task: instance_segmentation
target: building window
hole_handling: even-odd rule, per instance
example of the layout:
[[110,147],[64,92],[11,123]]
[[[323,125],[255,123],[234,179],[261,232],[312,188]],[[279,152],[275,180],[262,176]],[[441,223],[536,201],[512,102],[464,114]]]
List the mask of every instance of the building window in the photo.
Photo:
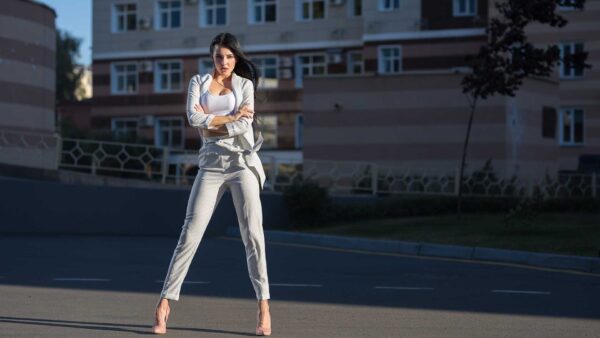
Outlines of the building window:
[[202,27],[219,26],[227,24],[227,0],[201,0],[200,5],[200,23]]
[[155,17],[157,18],[155,28],[159,30],[180,28],[181,26],[182,8],[180,0],[174,0],[170,1],[157,1],[156,13]]
[[303,77],[308,76],[315,76],[326,75],[327,72],[326,55],[321,53],[322,54],[305,54],[297,55],[296,64],[296,87],[298,88],[302,87],[302,81]]
[[200,58],[199,61],[198,68],[200,76],[201,75],[203,75],[207,73],[211,73],[214,67],[214,65],[213,61],[209,58]]
[[111,90],[112,94],[126,94],[137,93],[138,83],[138,68],[136,63],[117,63],[111,65]]
[[584,121],[583,110],[574,108],[565,108],[560,110],[559,118],[560,134],[560,145],[583,145],[584,129]]
[[351,0],[348,7],[350,17],[357,17],[362,16],[362,0]]
[[324,19],[326,15],[326,0],[296,0],[296,16],[298,21],[307,21],[311,20]]
[[544,106],[542,109],[542,138],[549,138],[553,139],[556,138],[557,119],[558,115],[556,110],[554,107]]
[[182,62],[178,60],[172,61],[157,61],[156,64],[154,77],[155,89],[156,92],[177,92],[181,90],[182,74]]
[[400,46],[380,46],[378,55],[379,63],[378,62],[379,73],[384,74],[401,73],[401,50]]
[[276,22],[277,0],[249,0],[249,4],[248,8],[249,12],[249,23],[259,23]]
[[302,149],[303,147],[303,116],[302,114],[298,114],[296,115],[295,126],[295,148],[298,149]]
[[574,5],[574,0],[561,0],[559,6],[559,10],[564,11],[571,11],[576,9],[576,7]]
[[137,4],[115,4],[113,7],[113,14],[112,18],[113,22],[112,26],[113,28],[113,32],[118,32],[135,31],[137,28]]
[[475,16],[477,11],[477,0],[453,0],[453,15],[456,16]]
[[[560,44],[560,56],[561,60],[568,58],[574,54],[578,53],[582,53],[584,49],[583,43],[568,42]],[[565,62],[561,62],[560,67],[560,77],[564,79],[575,78],[581,78],[583,75],[583,67],[574,67],[573,65],[569,65]]]
[[155,146],[160,147],[184,148],[184,127],[183,118],[179,117],[162,117],[155,120]]
[[364,73],[364,67],[363,56],[362,52],[358,51],[354,51],[356,52],[349,52],[347,55],[348,60],[347,61],[347,69],[349,74],[360,74]]
[[264,140],[262,147],[266,149],[270,149],[277,148],[277,122],[278,120],[276,115],[261,115],[262,131],[262,135]]
[[111,130],[115,138],[121,140],[126,140],[133,141],[137,138],[138,130],[138,118],[113,118],[111,121]]
[[380,0],[379,3],[379,10],[382,11],[391,11],[399,9],[400,5],[400,0]]
[[261,76],[259,82],[259,88],[278,88],[278,61],[277,57],[271,57],[267,56],[265,57],[254,57],[250,60],[259,68]]

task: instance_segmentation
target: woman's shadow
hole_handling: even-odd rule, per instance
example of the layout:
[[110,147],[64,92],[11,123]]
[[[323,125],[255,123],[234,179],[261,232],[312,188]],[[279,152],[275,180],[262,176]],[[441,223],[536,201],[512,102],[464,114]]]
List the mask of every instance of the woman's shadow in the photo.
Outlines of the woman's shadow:
[[[150,325],[144,325],[122,324],[111,323],[91,322],[77,321],[59,320],[36,318],[25,318],[0,316],[0,323],[9,323],[44,326],[59,327],[94,330],[110,331],[131,333],[143,335],[153,335]],[[224,334],[242,336],[254,336],[256,335],[245,332],[230,331],[213,329],[174,327],[169,327],[169,331],[187,331],[211,333]]]

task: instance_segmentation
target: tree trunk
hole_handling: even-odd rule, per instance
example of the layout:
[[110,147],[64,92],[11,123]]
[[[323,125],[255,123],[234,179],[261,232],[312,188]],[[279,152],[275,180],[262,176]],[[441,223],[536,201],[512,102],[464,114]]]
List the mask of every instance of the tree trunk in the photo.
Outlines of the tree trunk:
[[462,158],[459,173],[458,193],[457,206],[457,215],[460,219],[462,215],[462,202],[463,182],[464,170],[466,162],[466,157],[469,141],[476,105],[477,100],[477,96],[474,94],[473,99],[470,103],[471,110],[469,119],[468,124],[467,131],[463,148]]

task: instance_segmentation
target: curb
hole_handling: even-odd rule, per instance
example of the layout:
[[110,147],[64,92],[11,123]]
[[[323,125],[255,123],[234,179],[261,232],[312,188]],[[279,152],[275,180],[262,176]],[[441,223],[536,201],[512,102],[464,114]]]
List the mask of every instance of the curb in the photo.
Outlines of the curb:
[[[574,256],[488,248],[423,243],[387,240],[375,240],[347,237],[269,230],[264,232],[266,240],[280,242],[323,246],[331,248],[359,250],[381,253],[389,253],[430,257],[454,258],[475,261],[510,263],[539,267],[594,273],[600,273],[600,258]],[[227,236],[234,237],[240,237],[239,229],[235,227],[227,227]]]

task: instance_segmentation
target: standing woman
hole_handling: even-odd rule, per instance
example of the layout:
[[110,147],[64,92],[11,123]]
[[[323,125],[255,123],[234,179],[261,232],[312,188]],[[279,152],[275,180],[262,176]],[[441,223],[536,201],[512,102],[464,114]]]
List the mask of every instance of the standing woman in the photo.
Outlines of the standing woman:
[[270,296],[266,262],[260,193],[265,181],[265,175],[257,151],[262,143],[262,136],[255,142],[252,124],[254,112],[254,92],[258,79],[257,67],[244,55],[237,39],[230,33],[221,33],[215,37],[210,45],[210,52],[214,65],[214,72],[195,76],[190,80],[187,98],[187,117],[191,126],[198,128],[203,144],[199,152],[199,169],[190,193],[185,219],[180,237],[171,260],[159,301],[156,307],[154,333],[166,333],[166,324],[169,314],[169,300],[178,300],[182,284],[197,248],[212,215],[223,193],[227,188],[231,192],[245,249],[249,274],[258,302],[256,335],[271,335],[271,323],[268,300]]

